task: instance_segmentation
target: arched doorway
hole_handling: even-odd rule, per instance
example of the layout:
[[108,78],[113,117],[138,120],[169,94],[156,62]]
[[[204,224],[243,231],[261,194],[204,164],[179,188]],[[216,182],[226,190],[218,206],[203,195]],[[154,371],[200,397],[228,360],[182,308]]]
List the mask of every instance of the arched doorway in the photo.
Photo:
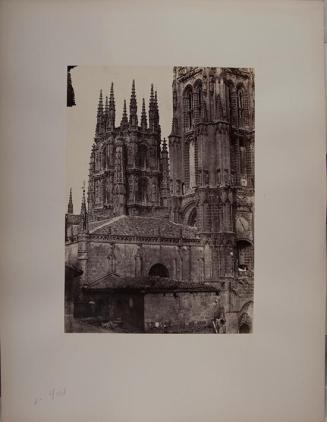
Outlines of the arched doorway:
[[169,273],[168,269],[162,264],[158,263],[151,267],[149,272],[149,276],[154,277],[162,277],[167,278],[169,277]]
[[[243,312],[245,313],[242,313],[239,321],[239,333],[250,333],[252,330],[252,319],[247,312]],[[249,305],[245,305],[252,308],[253,304]]]
[[191,212],[188,219],[188,225],[191,226],[196,226],[197,220],[197,210],[195,207]]

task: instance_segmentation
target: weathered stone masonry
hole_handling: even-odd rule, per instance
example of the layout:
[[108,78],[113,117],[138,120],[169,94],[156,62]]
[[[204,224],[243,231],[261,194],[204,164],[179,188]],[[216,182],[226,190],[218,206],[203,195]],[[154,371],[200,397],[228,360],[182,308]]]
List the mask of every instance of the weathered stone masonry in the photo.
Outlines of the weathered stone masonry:
[[[112,288],[112,277],[119,281],[115,288],[129,279],[129,289],[137,289],[142,298],[137,301],[141,320],[132,311],[136,302],[125,297],[126,306],[121,305],[129,328],[134,317],[138,331],[159,332],[195,332],[213,330],[212,320],[222,321],[218,332],[252,332],[254,251],[254,76],[253,69],[190,67],[175,67],[173,77],[173,112],[172,129],[169,139],[169,155],[166,141],[161,139],[157,94],[151,85],[148,115],[143,98],[140,124],[138,123],[136,89],[133,81],[128,115],[125,101],[120,127],[115,125],[115,104],[113,86],[104,101],[100,91],[95,139],[91,150],[87,202],[84,195],[80,216],[74,215],[71,194],[66,217],[66,255],[68,261],[77,261],[83,273],[80,280],[81,292],[77,302],[94,301],[102,304],[99,311],[103,319],[110,318],[110,313],[106,306],[114,307],[113,302],[119,291]],[[161,292],[151,290],[147,284],[140,286],[140,280],[157,280],[161,287]],[[96,289],[102,279],[108,280],[106,284]],[[198,285],[206,286],[207,291],[199,291]]]

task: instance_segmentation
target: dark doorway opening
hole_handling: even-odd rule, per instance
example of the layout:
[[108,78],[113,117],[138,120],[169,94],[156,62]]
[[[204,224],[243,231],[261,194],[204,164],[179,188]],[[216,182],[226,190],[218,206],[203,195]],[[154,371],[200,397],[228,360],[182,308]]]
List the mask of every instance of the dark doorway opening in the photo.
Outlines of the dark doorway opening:
[[197,222],[197,210],[195,207],[191,212],[189,216],[188,223],[189,226],[191,226],[195,227]]
[[239,333],[250,333],[250,328],[248,324],[242,324],[239,329]]
[[150,268],[149,275],[149,276],[158,277],[163,277],[168,278],[169,276],[169,272],[167,268],[162,264],[159,263],[154,265]]

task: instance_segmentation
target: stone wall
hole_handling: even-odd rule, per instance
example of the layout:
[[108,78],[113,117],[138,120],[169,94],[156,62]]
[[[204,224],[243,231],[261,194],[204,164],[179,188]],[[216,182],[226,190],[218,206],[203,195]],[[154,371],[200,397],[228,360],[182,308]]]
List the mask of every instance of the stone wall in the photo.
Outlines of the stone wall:
[[149,244],[140,245],[136,243],[119,243],[97,242],[90,242],[88,250],[88,282],[91,282],[111,272],[115,273],[122,277],[148,276],[150,270],[152,266],[158,263],[163,264],[168,270],[170,278],[175,279],[196,282],[203,281],[203,254],[202,247],[198,246],[194,246],[190,247],[186,246],[179,248],[175,245]]
[[219,316],[219,302],[218,297],[215,292],[178,292],[174,293],[150,293],[145,295],[144,302],[144,320],[145,332],[194,332],[211,333],[215,331],[211,322]]
[[71,265],[75,266],[78,265],[78,242],[74,242],[65,245],[65,263]]

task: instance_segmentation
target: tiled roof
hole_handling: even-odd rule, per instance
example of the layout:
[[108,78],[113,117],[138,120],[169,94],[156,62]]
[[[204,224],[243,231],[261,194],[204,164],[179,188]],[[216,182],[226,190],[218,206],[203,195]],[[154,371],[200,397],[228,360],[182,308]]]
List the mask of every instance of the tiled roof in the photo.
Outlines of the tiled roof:
[[151,237],[176,238],[178,239],[182,237],[185,239],[198,239],[197,230],[196,228],[180,224],[175,223],[163,218],[131,216],[120,216],[120,217],[109,220],[92,228],[89,232],[96,234],[107,234],[123,236]]

